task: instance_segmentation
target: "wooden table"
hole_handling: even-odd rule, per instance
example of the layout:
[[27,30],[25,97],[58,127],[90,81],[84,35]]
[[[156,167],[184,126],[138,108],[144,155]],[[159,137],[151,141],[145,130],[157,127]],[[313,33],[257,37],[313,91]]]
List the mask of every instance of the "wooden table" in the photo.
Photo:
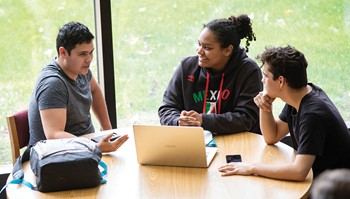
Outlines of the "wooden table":
[[[215,137],[218,147],[218,152],[215,157],[209,168],[194,168],[174,167],[152,166],[144,166],[137,163],[133,134],[131,128],[126,129],[118,129],[117,131],[122,134],[128,133],[130,138],[122,147],[115,152],[103,155],[103,160],[108,166],[108,173],[106,177],[107,183],[96,188],[46,193],[31,190],[23,185],[10,185],[7,189],[8,198],[99,198],[103,199],[110,198],[182,198],[216,198],[220,199],[231,198],[251,198],[258,199],[260,198],[277,199],[281,198],[286,199],[307,198],[312,181],[312,171],[309,172],[307,179],[303,182],[298,182],[277,180],[256,176],[239,176],[239,175],[224,177],[218,171],[218,167],[225,163],[225,154],[241,154],[243,161],[248,162],[258,162],[272,164],[281,164],[292,162],[295,156],[295,151],[290,147],[282,143],[274,145],[266,145],[262,136],[248,132],[231,135],[217,136]],[[25,175],[25,179],[35,184],[35,177],[32,173],[28,162],[24,163]]]

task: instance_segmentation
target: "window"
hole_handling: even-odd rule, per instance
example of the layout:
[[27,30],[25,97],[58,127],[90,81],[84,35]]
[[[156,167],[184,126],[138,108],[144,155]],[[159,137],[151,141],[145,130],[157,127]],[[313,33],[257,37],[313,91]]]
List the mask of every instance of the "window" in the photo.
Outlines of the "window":
[[[308,70],[308,79],[325,90],[339,109],[345,120],[350,120],[350,87],[348,75],[350,71],[348,55],[350,51],[350,11],[350,4],[343,1],[312,1],[308,2],[286,1],[248,1],[244,0],[234,1],[185,1],[181,0],[169,1],[150,0],[146,1],[124,1],[112,0],[112,6],[113,38],[116,85],[118,127],[129,126],[134,123],[159,123],[157,112],[158,108],[161,103],[163,93],[175,69],[182,58],[194,54],[198,36],[202,29],[202,25],[216,18],[226,18],[232,15],[238,15],[244,13],[248,14],[253,20],[253,27],[258,41],[251,42],[249,56],[254,59],[256,55],[262,53],[266,46],[292,45],[304,53],[309,63]],[[275,115],[277,117],[284,104],[278,99],[274,106]],[[241,45],[245,45],[245,40],[242,40]]]
[[[93,1],[85,1],[81,0],[77,1],[63,0],[21,0],[17,1],[2,1],[0,4],[0,18],[1,24],[0,31],[2,38],[0,41],[0,55],[1,59],[0,70],[0,88],[1,92],[0,101],[0,165],[11,164],[11,151],[9,138],[5,116],[13,113],[18,110],[28,107],[30,96],[36,80],[42,68],[57,55],[56,48],[55,49],[57,32],[62,25],[70,21],[79,21],[88,26],[93,33],[95,32],[94,19],[94,6]],[[96,59],[92,67],[96,75]]]

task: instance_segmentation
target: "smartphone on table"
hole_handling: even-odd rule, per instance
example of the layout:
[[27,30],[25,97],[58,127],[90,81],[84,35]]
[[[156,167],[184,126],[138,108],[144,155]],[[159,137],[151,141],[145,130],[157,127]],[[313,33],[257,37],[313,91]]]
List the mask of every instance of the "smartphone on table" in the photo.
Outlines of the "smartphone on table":
[[[97,143],[108,134],[103,134],[105,135],[102,135],[91,138],[91,140]],[[113,131],[112,138],[111,136],[110,141],[113,141],[120,137],[120,135],[118,133],[114,132]]]
[[241,155],[237,154],[233,155],[226,155],[226,161],[227,163],[234,162],[242,162],[242,160]]

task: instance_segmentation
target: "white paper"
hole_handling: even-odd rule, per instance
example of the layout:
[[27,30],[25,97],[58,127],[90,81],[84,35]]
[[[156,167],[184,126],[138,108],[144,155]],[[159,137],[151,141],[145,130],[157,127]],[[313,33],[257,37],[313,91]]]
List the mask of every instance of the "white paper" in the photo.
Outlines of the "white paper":
[[210,131],[206,130],[204,130],[205,145],[206,145],[213,139],[212,134]]

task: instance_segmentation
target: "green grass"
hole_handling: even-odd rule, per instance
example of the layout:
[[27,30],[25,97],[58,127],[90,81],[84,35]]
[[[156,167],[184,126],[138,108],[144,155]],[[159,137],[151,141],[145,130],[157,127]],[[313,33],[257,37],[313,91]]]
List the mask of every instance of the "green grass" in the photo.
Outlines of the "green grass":
[[[257,37],[257,41],[251,43],[249,56],[254,58],[264,50],[265,46],[276,46],[290,44],[303,51],[309,62],[308,73],[310,81],[322,87],[328,94],[339,109],[346,120],[350,120],[350,81],[349,77],[350,29],[350,3],[345,0],[311,0],[307,1],[299,0],[274,1],[270,0],[227,0],[207,1],[195,0],[191,1],[179,0],[168,1],[150,0],[112,0],[112,11],[113,38],[116,86],[116,95],[118,119],[118,127],[129,126],[134,123],[158,123],[157,110],[161,102],[163,93],[172,75],[180,60],[185,56],[194,55],[198,36],[204,23],[216,18],[223,18],[244,13],[248,14],[253,19],[253,28]],[[65,23],[71,21],[79,21],[87,25],[94,32],[93,1],[73,0],[20,0],[16,1],[6,0],[0,0],[0,31],[2,38],[0,42],[0,104],[0,146],[1,155],[10,152],[5,116],[17,110],[28,106],[28,101],[36,79],[42,67],[56,55],[55,46],[55,39],[58,29]],[[11,162],[10,155],[0,156],[0,165]],[[278,102],[273,109],[277,115],[284,103]],[[96,63],[93,69],[96,76]]]
[[[349,19],[349,4],[342,1],[257,1],[222,1],[218,2],[186,1],[159,2],[160,1],[133,1],[132,5],[126,1],[114,1],[115,12],[113,16],[114,27],[114,46],[120,46],[114,49],[115,57],[118,118],[131,117],[141,111],[152,114],[153,119],[157,120],[156,111],[162,98],[162,94],[176,66],[183,57],[195,54],[195,45],[203,24],[214,18],[246,13],[253,19],[253,26],[258,40],[251,44],[249,55],[254,58],[268,45],[284,45],[291,44],[304,52],[309,62],[309,80],[322,87],[329,94],[341,111],[345,118],[349,120],[349,87],[348,68],[349,38],[349,24],[346,24],[346,15]],[[281,105],[274,109],[279,112]]]

